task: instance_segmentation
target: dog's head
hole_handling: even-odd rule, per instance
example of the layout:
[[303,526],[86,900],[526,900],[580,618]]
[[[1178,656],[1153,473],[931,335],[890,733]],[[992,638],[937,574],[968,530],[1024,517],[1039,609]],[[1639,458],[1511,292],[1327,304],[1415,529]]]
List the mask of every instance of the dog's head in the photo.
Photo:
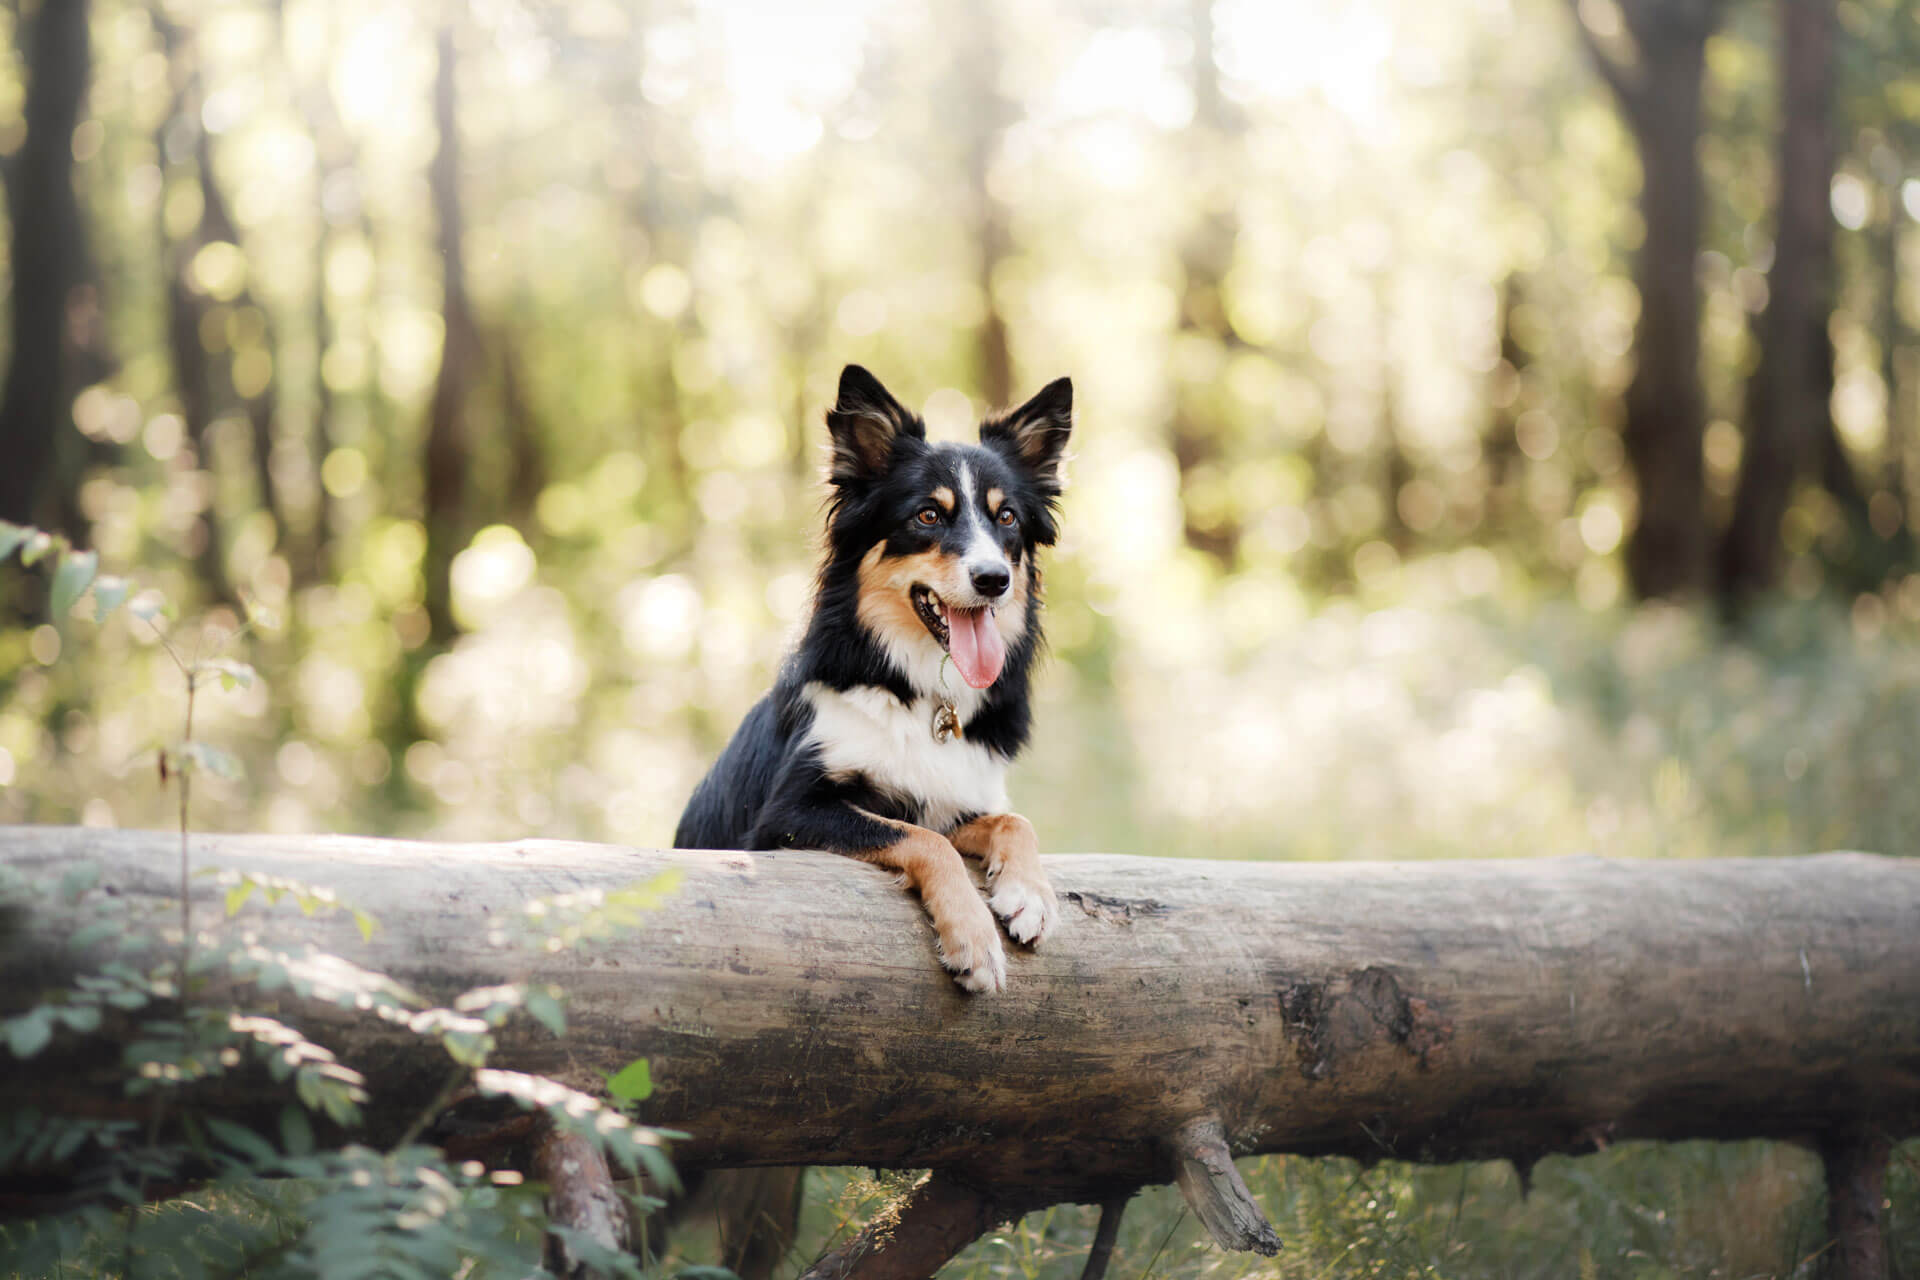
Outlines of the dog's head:
[[858,564],[858,619],[908,673],[937,667],[945,653],[968,686],[982,691],[998,680],[1010,650],[1027,635],[1037,587],[1034,548],[1055,542],[1062,455],[1071,429],[1072,391],[1069,379],[1056,379],[1023,405],[983,420],[977,445],[927,442],[924,424],[862,367],[847,366],[827,419],[833,450],[830,477],[835,493],[828,527],[833,558]]

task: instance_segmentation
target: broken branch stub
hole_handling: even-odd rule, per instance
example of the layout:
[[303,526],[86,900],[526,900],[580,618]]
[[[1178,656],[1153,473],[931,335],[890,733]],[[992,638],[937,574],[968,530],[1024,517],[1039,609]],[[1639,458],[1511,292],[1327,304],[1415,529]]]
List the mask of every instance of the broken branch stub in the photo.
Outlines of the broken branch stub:
[[1169,1141],[1176,1161],[1176,1181],[1190,1207],[1218,1245],[1228,1250],[1253,1251],[1269,1257],[1278,1253],[1282,1242],[1237,1170],[1220,1121],[1210,1116],[1184,1124]]

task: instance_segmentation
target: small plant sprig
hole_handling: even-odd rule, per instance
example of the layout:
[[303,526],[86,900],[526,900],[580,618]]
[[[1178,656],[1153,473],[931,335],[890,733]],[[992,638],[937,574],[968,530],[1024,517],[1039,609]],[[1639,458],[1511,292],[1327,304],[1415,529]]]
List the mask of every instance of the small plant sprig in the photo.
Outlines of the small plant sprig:
[[[21,1060],[41,1053],[58,1037],[120,1036],[125,1098],[150,1097],[143,1139],[135,1122],[0,1107],[0,1170],[91,1168],[104,1193],[59,1216],[0,1228],[0,1274],[65,1274],[74,1262],[128,1280],[163,1259],[168,1274],[282,1276],[495,1274],[489,1263],[524,1273],[525,1235],[550,1229],[537,1202],[510,1190],[516,1180],[472,1160],[456,1165],[421,1139],[447,1100],[464,1093],[509,1100],[591,1143],[613,1166],[669,1191],[676,1184],[664,1143],[675,1135],[638,1124],[626,1112],[652,1091],[648,1062],[641,1058],[608,1077],[606,1102],[548,1079],[490,1067],[498,1028],[521,1013],[561,1036],[566,1028],[563,992],[547,983],[511,983],[477,987],[440,1008],[393,979],[319,950],[278,947],[255,931],[197,946],[191,910],[191,794],[195,774],[240,778],[240,760],[194,735],[197,695],[215,683],[232,691],[257,680],[253,667],[225,655],[230,645],[273,620],[257,607],[207,651],[207,632],[188,650],[179,641],[160,596],[98,571],[97,555],[40,530],[0,522],[0,557],[51,565],[53,620],[60,626],[91,591],[98,623],[122,609],[149,628],[186,683],[182,737],[159,751],[159,780],[179,785],[180,945],[170,958],[149,969],[121,957],[167,951],[164,940],[132,928],[127,903],[101,890],[92,864],[64,867],[56,883],[37,884],[0,865],[0,900],[59,905],[76,917],[72,945],[89,949],[116,940],[116,954],[0,1025],[0,1046]],[[369,1097],[366,1079],[286,1020],[240,1007],[196,1008],[190,999],[194,975],[212,972],[275,1001],[281,991],[397,1024],[440,1045],[449,1058],[448,1086],[385,1152],[355,1144],[323,1148],[310,1115],[351,1131]],[[575,894],[528,904],[516,938],[495,937],[495,944],[554,952],[631,929],[673,886],[664,878],[604,894]],[[197,1105],[188,1089],[252,1060],[291,1091],[274,1138]],[[207,869],[225,889],[225,917],[290,901],[306,916],[348,910],[364,940],[376,922],[326,889],[274,876]],[[145,1210],[151,1186],[179,1181],[183,1174],[228,1198],[225,1212]],[[263,1194],[261,1179],[297,1179],[305,1201],[288,1211],[285,1193]],[[637,1258],[595,1257],[605,1275],[640,1276]],[[592,1253],[592,1241],[570,1241],[581,1257]],[[265,1225],[246,1207],[269,1208]],[[634,1192],[636,1208],[658,1204]]]

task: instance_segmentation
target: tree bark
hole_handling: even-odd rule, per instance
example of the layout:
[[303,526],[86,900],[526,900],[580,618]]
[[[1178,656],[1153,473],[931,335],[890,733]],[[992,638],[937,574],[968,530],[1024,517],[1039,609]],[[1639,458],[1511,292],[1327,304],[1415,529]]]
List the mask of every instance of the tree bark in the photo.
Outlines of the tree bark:
[[1905,216],[1900,195],[1904,169],[1890,149],[1882,162],[1886,172],[1884,190],[1885,218],[1880,230],[1878,267],[1880,298],[1880,370],[1884,391],[1884,436],[1880,488],[1898,502],[1903,520],[1908,517],[1906,471],[1906,425],[1900,373],[1901,353],[1907,345],[1906,327],[1900,304],[1900,267]]
[[1634,137],[1642,166],[1641,212],[1645,235],[1633,270],[1641,304],[1634,337],[1635,371],[1624,398],[1623,444],[1638,487],[1638,516],[1625,553],[1630,586],[1639,598],[1691,596],[1708,586],[1709,545],[1704,486],[1704,400],[1699,378],[1700,304],[1695,268],[1702,218],[1702,185],[1698,158],[1705,45],[1720,16],[1719,0],[1630,0],[1620,6],[1639,56],[1627,64],[1602,47],[1576,13],[1575,24]]
[[1883,1209],[1890,1144],[1885,1135],[1870,1132],[1832,1134],[1821,1146],[1828,1190],[1828,1236],[1833,1251],[1827,1274],[1834,1280],[1889,1280],[1889,1259],[1883,1223]]
[[[1235,253],[1239,228],[1233,188],[1222,180],[1231,167],[1224,153],[1232,124],[1215,57],[1213,0],[1189,0],[1187,22],[1192,41],[1191,87],[1196,105],[1187,142],[1188,180],[1197,210],[1180,248],[1181,281],[1176,339],[1230,347],[1236,338],[1226,313],[1224,286]],[[1227,451],[1218,393],[1211,379],[1198,386],[1185,377],[1174,380],[1171,447],[1180,478],[1184,541],[1225,568],[1237,562],[1242,534],[1240,512],[1219,500]],[[1211,498],[1201,491],[1209,485],[1216,491]]]
[[437,42],[437,69],[433,97],[438,143],[428,176],[438,228],[438,249],[442,261],[444,334],[441,366],[431,401],[425,448],[423,508],[427,539],[425,562],[425,601],[434,645],[446,646],[458,631],[451,610],[450,566],[467,532],[468,449],[467,400],[481,357],[479,333],[466,287],[464,264],[464,207],[460,192],[461,172],[455,30],[451,24],[441,27]]
[[883,1211],[847,1243],[821,1257],[802,1274],[799,1280],[924,1280],[996,1223],[1008,1221],[1037,1206],[1005,1203],[936,1171]]
[[1796,477],[1809,470],[1841,485],[1836,497],[1860,496],[1850,470],[1843,480],[1832,472],[1834,460],[1849,467],[1834,438],[1827,397],[1832,378],[1831,351],[1826,332],[1832,285],[1832,241],[1829,202],[1836,152],[1831,123],[1835,16],[1832,0],[1783,0],[1779,6],[1782,73],[1779,178],[1774,261],[1768,273],[1768,303],[1761,319],[1760,358],[1748,386],[1745,438],[1733,516],[1722,543],[1718,589],[1725,600],[1736,601],[1774,585],[1779,572],[1781,525]]
[[966,182],[973,202],[972,228],[976,258],[976,281],[983,307],[977,350],[979,387],[986,404],[998,408],[1014,404],[1013,372],[1008,329],[996,292],[995,277],[1011,248],[1008,210],[991,188],[991,170],[1012,112],[999,84],[1003,65],[998,25],[969,12],[962,20],[958,94],[969,129],[965,140]]
[[62,431],[70,424],[70,400],[75,391],[68,358],[75,344],[75,291],[80,284],[83,252],[81,212],[73,184],[72,140],[91,72],[89,0],[47,0],[30,21],[23,42],[28,80],[23,108],[26,136],[4,176],[11,227],[11,352],[0,400],[0,455],[8,460],[0,470],[0,519],[21,523],[66,524],[65,512],[55,510],[54,469]]
[[[629,1227],[626,1206],[615,1187],[610,1169],[601,1153],[582,1135],[565,1133],[550,1124],[541,1124],[531,1144],[531,1173],[548,1187],[547,1208],[550,1221],[585,1236],[601,1249],[616,1254],[629,1246]],[[605,1280],[605,1272],[579,1257],[565,1238],[554,1232],[547,1239],[543,1257],[548,1271],[562,1280]]]
[[[446,1001],[470,986],[521,980],[559,983],[569,994],[566,1040],[509,1023],[491,1065],[546,1074],[591,1091],[637,1055],[649,1057],[656,1088],[640,1118],[688,1132],[673,1156],[686,1169],[815,1163],[937,1169],[944,1186],[977,1192],[976,1218],[1062,1201],[1104,1202],[1135,1187],[1182,1177],[1245,1246],[1266,1241],[1221,1153],[1286,1152],[1427,1161],[1503,1157],[1522,1161],[1626,1138],[1787,1138],[1920,1134],[1920,863],[1859,854],[1751,860],[1613,862],[1596,859],[1392,864],[1240,863],[1086,855],[1047,858],[1067,918],[1041,951],[1014,953],[1007,993],[969,998],[938,968],[924,912],[885,872],[833,855],[652,851],[560,842],[452,846],[338,837],[199,836],[194,863],[321,883],[381,916],[369,942],[343,914],[245,916],[220,928],[262,928],[277,948],[313,943]],[[396,1024],[279,994],[280,1013],[376,1083],[361,1138],[389,1141],[445,1083],[443,1051]],[[177,835],[61,828],[0,828],[0,864],[52,880],[86,860],[127,910],[172,919]],[[634,932],[565,951],[498,946],[486,936],[540,895],[605,893],[672,869],[682,877],[670,900]],[[20,1105],[142,1117],[145,1102],[116,1099],[117,1045],[64,1038],[26,1062],[0,1055],[0,1095]],[[73,974],[69,923],[49,892],[3,923],[2,1017]],[[217,1086],[224,1115],[276,1117],[280,1095],[234,1076]],[[221,884],[193,880],[201,927],[223,920]]]
[[[196,466],[210,475],[214,470],[209,429],[218,410],[214,368],[202,333],[210,308],[191,278],[191,263],[206,240],[206,208],[192,232],[177,238],[170,232],[164,199],[155,209],[155,230],[164,281],[165,330],[172,386]],[[156,128],[154,140],[163,175],[170,178],[181,165],[199,163],[202,97],[201,76],[188,33],[156,7],[150,11],[166,58],[171,94],[168,110]],[[201,535],[195,554],[197,573],[209,594],[224,601],[238,599],[226,567],[220,515],[214,496],[217,485],[208,485],[208,504],[201,517]],[[204,198],[205,177],[196,177]],[[194,139],[191,149],[184,144],[187,137]]]

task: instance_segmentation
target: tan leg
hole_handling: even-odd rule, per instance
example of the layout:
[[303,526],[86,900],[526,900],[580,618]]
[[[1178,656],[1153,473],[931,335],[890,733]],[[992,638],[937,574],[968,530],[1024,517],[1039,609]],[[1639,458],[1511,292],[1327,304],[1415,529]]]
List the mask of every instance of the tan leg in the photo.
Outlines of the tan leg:
[[901,838],[892,845],[858,854],[861,859],[899,872],[904,884],[918,892],[937,932],[940,960],[963,988],[977,993],[1002,990],[1006,981],[1005,954],[995,922],[954,846],[936,832],[906,823],[880,819],[901,832]]
[[1017,941],[1037,946],[1059,919],[1057,898],[1040,862],[1035,832],[1027,819],[1014,813],[980,817],[956,829],[948,839],[961,854],[981,858],[992,892],[988,906],[1005,921],[1009,935]]

